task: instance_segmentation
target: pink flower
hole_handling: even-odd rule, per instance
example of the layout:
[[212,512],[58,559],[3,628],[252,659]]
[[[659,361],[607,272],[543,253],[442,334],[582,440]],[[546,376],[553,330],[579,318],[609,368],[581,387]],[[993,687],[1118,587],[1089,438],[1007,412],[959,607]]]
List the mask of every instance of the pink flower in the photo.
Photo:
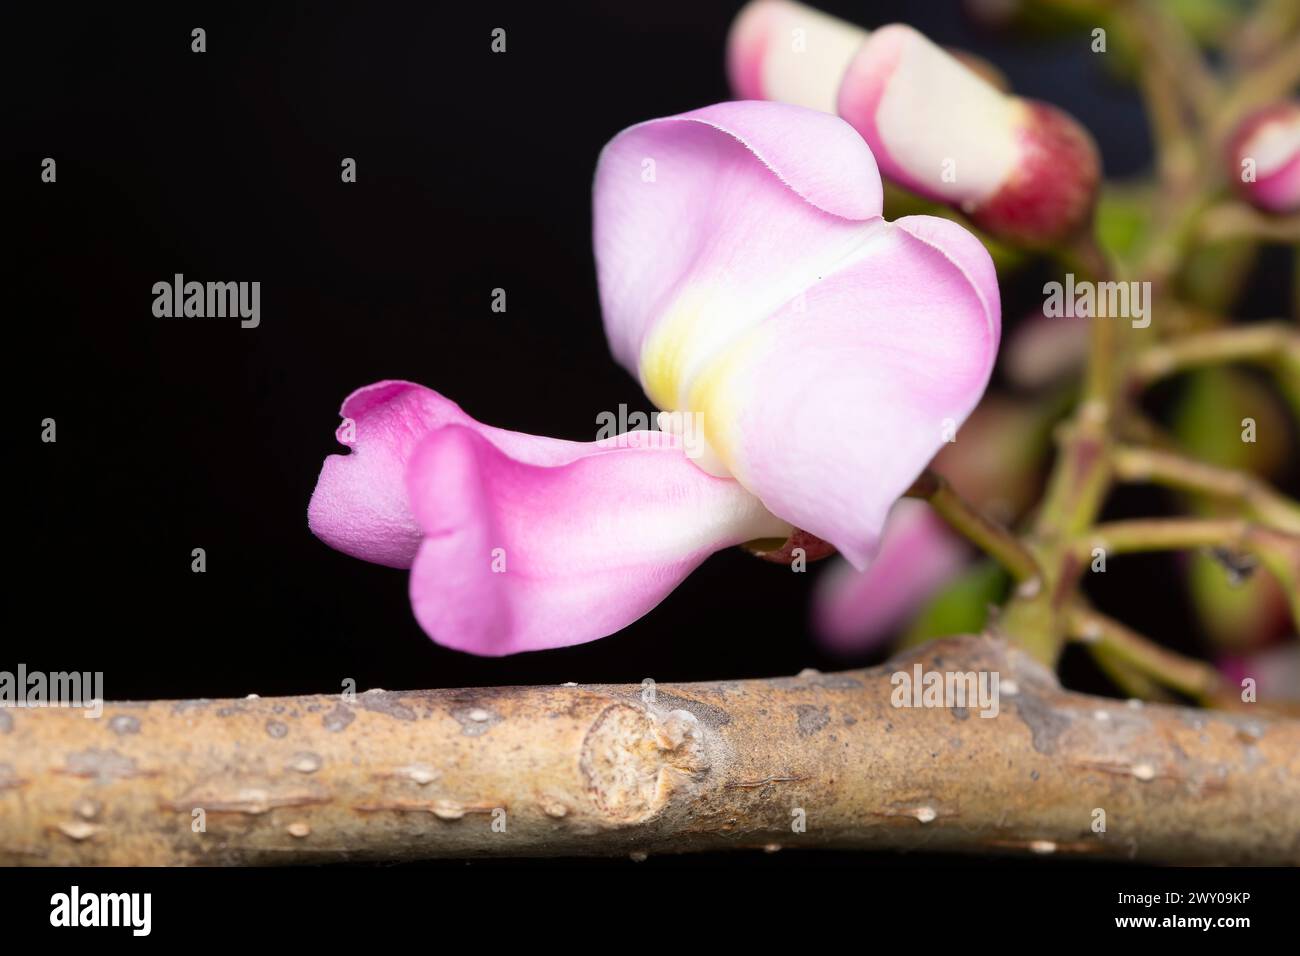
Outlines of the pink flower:
[[1030,246],[1059,241],[1075,234],[1091,215],[1100,173],[1099,158],[1091,138],[1071,117],[1049,105],[1008,95],[912,28],[894,23],[870,33],[789,0],[753,0],[738,16],[728,41],[728,68],[733,88],[740,97],[770,99],[837,113],[851,123],[869,144],[884,176],[923,196],[955,206],[994,235]]
[[615,137],[600,155],[594,186],[594,241],[605,329],[614,355],[676,421],[701,426],[700,457],[682,437],[664,432],[632,432],[611,441],[575,444],[480,425],[439,394],[407,383],[384,382],[356,392],[343,404],[340,437],[352,453],[327,459],[309,509],[309,526],[325,542],[356,557],[411,569],[410,589],[417,620],[437,642],[481,654],[501,654],[580,643],[613,633],[648,612],[712,552],[733,545],[805,532],[832,544],[859,568],[870,562],[890,507],[979,400],[989,376],[1000,333],[999,297],[991,259],[975,237],[947,220],[928,217],[881,219],[881,185],[869,147],[842,119],[774,103],[728,103],[634,126]]
[[1258,208],[1272,213],[1288,213],[1300,210],[1300,102],[1285,102],[1272,105],[1253,114],[1244,121],[1231,138],[1229,147],[1230,173],[1241,195]]

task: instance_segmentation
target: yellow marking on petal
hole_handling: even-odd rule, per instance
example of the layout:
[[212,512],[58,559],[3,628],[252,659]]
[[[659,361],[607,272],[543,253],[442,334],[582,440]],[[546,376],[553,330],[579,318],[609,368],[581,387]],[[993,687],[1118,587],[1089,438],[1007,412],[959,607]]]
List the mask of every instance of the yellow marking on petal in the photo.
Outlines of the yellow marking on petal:
[[706,314],[701,295],[688,293],[681,296],[654,328],[645,341],[640,358],[640,371],[643,386],[648,396],[655,405],[666,411],[680,410],[682,380],[687,362],[692,353],[692,342]]
[[745,365],[751,361],[764,335],[764,330],[761,326],[751,330],[732,344],[696,376],[690,387],[687,404],[690,410],[701,415],[705,438],[711,450],[728,470],[735,476],[735,441],[738,436],[736,429],[742,408]]
[[743,331],[718,353],[706,358],[701,351],[705,349],[710,315],[720,304],[705,292],[697,289],[684,292],[648,335],[641,353],[640,376],[646,394],[659,409],[699,415],[706,451],[697,463],[709,473],[735,475],[734,452],[738,436],[736,428],[744,401],[746,366],[769,336],[762,324]]

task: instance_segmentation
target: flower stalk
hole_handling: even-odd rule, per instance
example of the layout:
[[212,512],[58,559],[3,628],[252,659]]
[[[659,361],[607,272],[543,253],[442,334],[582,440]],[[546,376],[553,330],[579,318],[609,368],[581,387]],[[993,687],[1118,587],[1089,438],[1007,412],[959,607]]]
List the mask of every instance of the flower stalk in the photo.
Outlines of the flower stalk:
[[1093,651],[1118,661],[1139,674],[1152,679],[1160,686],[1170,688],[1208,707],[1223,697],[1225,690],[1222,679],[1212,666],[1167,650],[1118,621],[1080,604],[1072,609],[1069,617],[1071,637]]
[[943,476],[927,469],[908,491],[906,497],[923,499],[958,532],[998,561],[1018,583],[1033,582],[1040,578],[1041,572],[1033,555],[1012,532],[989,518],[959,495]]
[[1155,483],[1174,489],[1202,494],[1231,501],[1260,523],[1291,534],[1300,534],[1300,504],[1274,490],[1266,483],[1248,472],[1218,467],[1165,451],[1122,444],[1113,450],[1113,461],[1116,477],[1121,481]]
[[1289,367],[1300,369],[1300,329],[1280,321],[1202,331],[1148,347],[1135,357],[1130,366],[1130,383],[1137,389],[1178,373],[1202,367],[1237,362],[1269,363],[1280,361]]

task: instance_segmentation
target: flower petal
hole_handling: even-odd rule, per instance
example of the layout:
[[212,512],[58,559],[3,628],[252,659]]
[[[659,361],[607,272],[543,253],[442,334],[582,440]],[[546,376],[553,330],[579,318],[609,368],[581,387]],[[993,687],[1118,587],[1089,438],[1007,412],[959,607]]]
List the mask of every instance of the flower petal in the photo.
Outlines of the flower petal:
[[854,54],[869,34],[866,30],[802,4],[785,0],[754,0],[745,6],[734,22],[727,40],[727,66],[732,88],[740,98],[773,100],[831,113],[835,112],[839,85]]
[[712,552],[750,539],[788,535],[790,527],[765,512],[756,500],[733,481],[705,475],[673,441],[616,447],[556,466],[543,466],[517,458],[472,429],[449,425],[428,436],[411,457],[407,485],[414,513],[425,535],[411,571],[410,590],[415,615],[427,633],[442,645],[483,655],[497,655],[578,644],[614,633],[648,612]]
[[738,333],[799,292],[860,242],[863,221],[881,215],[882,191],[874,160],[862,139],[841,119],[810,110],[767,102],[735,102],[640,124],[620,133],[603,150],[596,171],[594,189],[594,242],[604,324],[615,358],[640,379],[651,399],[665,409],[675,408],[697,368]]
[[[860,181],[866,153],[842,122],[826,115],[780,104],[734,103],[631,128],[606,146],[596,177],[596,254],[607,329],[616,357],[636,373],[656,405],[700,416],[708,447],[704,460],[736,478],[781,519],[835,545],[859,568],[869,560],[889,508],[973,407],[987,382],[998,341],[1000,316],[995,272],[988,254],[974,237],[948,220],[912,216],[893,226],[880,219],[874,168],[870,191]],[[792,149],[818,159],[804,163],[790,159]],[[644,167],[655,173],[645,182],[635,176]]]
[[1000,336],[1000,308],[994,269],[989,255],[971,234],[947,220],[920,216],[875,224],[871,238],[833,272],[751,330],[695,381],[687,406],[701,415],[708,442],[732,474],[782,519],[835,545],[858,568],[871,559],[889,508],[977,404],[989,377]]
[[965,564],[968,550],[926,503],[902,498],[891,511],[875,561],[864,571],[858,571],[845,561],[837,561],[818,579],[813,600],[813,628],[831,649],[847,653],[869,650],[886,637]]
[[340,443],[350,447],[350,454],[329,456],[324,463],[307,512],[310,530],[325,543],[351,556],[393,567],[409,568],[423,535],[407,502],[405,475],[410,452],[432,431],[451,423],[473,428],[515,457],[537,464],[560,464],[591,453],[590,445],[528,435],[482,425],[436,391],[409,382],[389,380],[361,388],[346,398],[339,412],[344,421],[335,434]]

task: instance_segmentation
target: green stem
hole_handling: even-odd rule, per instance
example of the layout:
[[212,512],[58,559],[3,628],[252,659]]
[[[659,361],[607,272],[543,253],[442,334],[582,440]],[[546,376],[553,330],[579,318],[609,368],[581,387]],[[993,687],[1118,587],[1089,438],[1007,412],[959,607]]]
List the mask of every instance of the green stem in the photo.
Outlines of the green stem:
[[1199,367],[1239,361],[1265,362],[1280,359],[1289,367],[1300,369],[1300,329],[1280,321],[1276,321],[1195,333],[1176,340],[1152,346],[1137,356],[1130,368],[1131,383],[1136,387],[1141,387],[1176,373]]
[[942,476],[928,470],[922,474],[908,491],[905,496],[926,500],[937,513],[953,528],[996,560],[1019,582],[1030,581],[1039,577],[1040,572],[1035,558],[1010,531],[988,518],[972,505],[963,499]]
[[1202,662],[1181,656],[1158,645],[1119,622],[1088,608],[1080,606],[1071,610],[1070,627],[1073,638],[1098,650],[1169,687],[1206,705],[1211,704],[1222,689],[1222,680],[1214,668]]
[[[1052,666],[1071,630],[1071,608],[1093,544],[1100,542],[1113,552],[1218,546],[1250,551],[1293,593],[1300,592],[1300,545],[1282,530],[1295,526],[1294,504],[1256,481],[1173,457],[1116,446],[1115,436],[1136,411],[1132,397],[1139,387],[1178,369],[1248,357],[1280,362],[1287,369],[1300,369],[1294,331],[1275,326],[1235,329],[1161,342],[1167,323],[1148,331],[1133,331],[1115,322],[1094,320],[1090,327],[1088,360],[1079,410],[1059,431],[1059,450],[1031,536],[1017,549],[997,541],[1005,565],[1027,551],[1039,573],[1026,577],[996,623],[997,630]],[[1145,54],[1139,78],[1155,123],[1162,187],[1152,206],[1149,239],[1133,258],[1111,265],[1090,236],[1059,253],[1064,263],[1098,281],[1112,277],[1150,283],[1150,309],[1160,314],[1173,295],[1176,277],[1195,241],[1225,224],[1237,228],[1243,220],[1237,212],[1207,214],[1224,185],[1219,160],[1226,137],[1250,105],[1300,68],[1296,52],[1290,46],[1233,85],[1227,96],[1181,24],[1154,0],[1124,0],[1116,10],[1121,25]],[[1238,500],[1249,515],[1267,524],[1199,519],[1150,520],[1096,525],[1114,480],[1151,480]],[[1133,640],[1095,649],[1100,663],[1118,680],[1140,686],[1147,678],[1134,662]],[[1299,595],[1291,600],[1300,622]]]
[[1300,535],[1265,527],[1240,519],[1161,518],[1128,520],[1099,524],[1073,542],[1072,549],[1076,566],[1082,566],[1091,556],[1094,549],[1100,548],[1108,555],[1170,550],[1192,550],[1202,548],[1219,548],[1251,554],[1276,578],[1289,604],[1293,622],[1300,628]]
[[1263,213],[1248,204],[1235,200],[1224,200],[1206,209],[1200,218],[1196,237],[1199,241],[1209,243],[1240,239],[1281,243],[1300,243],[1300,214],[1284,215],[1271,215]]
[[1148,675],[1121,658],[1109,647],[1090,644],[1087,648],[1094,661],[1105,674],[1127,697],[1148,701],[1174,703],[1175,697]]
[[1239,519],[1191,518],[1148,518],[1109,522],[1096,525],[1073,543],[1076,556],[1083,558],[1090,555],[1093,549],[1101,548],[1109,555],[1168,550],[1185,550],[1209,547],[1244,548],[1253,528],[1250,523]]
[[1294,38],[1266,61],[1243,76],[1237,87],[1223,105],[1211,128],[1211,146],[1218,147],[1222,145],[1245,117],[1254,110],[1291,95],[1300,83],[1300,38]]
[[1195,492],[1232,500],[1258,521],[1278,530],[1292,534],[1300,534],[1300,504],[1281,494],[1250,473],[1206,464],[1167,452],[1132,446],[1117,446],[1111,455],[1117,479],[1132,482],[1149,482],[1180,490]]
[[1176,95],[1187,104],[1201,124],[1208,124],[1217,114],[1222,94],[1220,83],[1192,37],[1165,0],[1130,0],[1124,7],[1143,40],[1143,46]]

